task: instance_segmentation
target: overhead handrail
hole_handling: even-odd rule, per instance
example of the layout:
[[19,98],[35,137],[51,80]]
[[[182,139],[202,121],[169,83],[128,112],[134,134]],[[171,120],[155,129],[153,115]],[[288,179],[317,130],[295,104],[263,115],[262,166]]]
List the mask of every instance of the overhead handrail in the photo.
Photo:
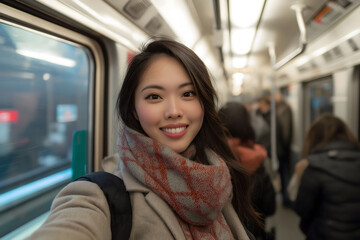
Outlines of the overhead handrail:
[[271,118],[271,123],[270,127],[271,131],[271,165],[273,170],[277,170],[279,166],[277,155],[276,132],[276,109],[275,94],[277,90],[276,82],[275,77],[275,71],[279,69],[287,63],[305,51],[307,43],[306,32],[306,28],[302,13],[302,12],[306,5],[299,3],[291,5],[291,9],[295,11],[298,25],[300,31],[299,46],[296,50],[278,62],[276,64],[276,59],[275,44],[272,42],[268,44],[268,51],[272,65],[273,65],[273,70],[271,76],[272,87],[271,90],[271,100],[270,104]]
[[306,5],[299,3],[291,5],[291,9],[295,11],[298,25],[300,31],[299,46],[296,50],[275,64],[276,59],[275,61],[276,56],[274,51],[272,54],[275,56],[271,56],[273,63],[273,67],[276,71],[282,67],[287,63],[305,51],[307,43],[306,30],[306,28],[302,12]]

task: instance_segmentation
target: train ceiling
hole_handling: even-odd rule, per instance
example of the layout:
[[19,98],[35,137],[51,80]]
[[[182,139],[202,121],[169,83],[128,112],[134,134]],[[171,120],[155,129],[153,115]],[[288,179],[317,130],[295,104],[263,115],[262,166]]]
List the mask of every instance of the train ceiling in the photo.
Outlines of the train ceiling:
[[[231,5],[234,2],[245,2],[244,8],[251,2],[260,2],[263,8],[257,25],[255,35],[249,52],[243,55],[237,54],[233,51],[229,53],[230,57],[234,58],[238,56],[246,56],[247,60],[246,64],[240,67],[234,66],[233,60],[229,62],[226,68],[229,74],[235,71],[242,71],[244,72],[258,70],[260,65],[265,71],[271,69],[273,65],[271,62],[269,54],[269,44],[273,44],[276,56],[275,63],[285,58],[298,48],[300,33],[295,11],[291,7],[297,5],[303,5],[302,15],[306,26],[306,39],[309,43],[328,29],[359,4],[359,1],[337,0],[332,1],[324,0],[304,0],[300,1],[288,0],[254,0],[250,1],[242,0],[224,1],[228,3],[223,5],[223,1],[202,0],[200,1],[193,1],[197,13],[202,23],[203,34],[208,35],[214,35],[216,18],[216,2],[219,2],[218,6],[220,6],[220,13],[236,14],[236,11],[222,11],[221,8],[227,7],[233,9]],[[222,31],[232,37],[232,30],[231,15],[222,23]],[[225,17],[221,17],[223,22]],[[211,8],[207,7],[212,4]],[[231,43],[231,39],[227,40]]]
[[[242,75],[261,74],[265,75],[272,71],[274,65],[283,66],[275,63],[286,62],[299,47],[299,40],[301,36],[296,13],[292,8],[301,6],[301,17],[304,23],[306,31],[306,41],[310,42],[326,31],[339,21],[359,4],[360,0],[221,0],[98,0],[94,1],[76,0],[23,0],[31,4],[38,3],[46,5],[73,19],[78,21],[110,38],[115,40],[134,50],[141,46],[144,41],[153,35],[167,35],[179,40],[197,52],[211,70],[216,79],[224,78],[227,83],[232,81],[241,84],[242,81],[235,81],[235,75]],[[250,12],[250,7],[254,2],[255,15],[244,15]],[[254,37],[246,43],[242,42],[249,34]],[[271,62],[269,53],[269,46],[272,46],[273,58]],[[244,23],[249,19],[253,19],[253,23]],[[248,51],[242,48],[249,44]],[[239,16],[240,22],[235,22]],[[240,40],[234,40],[237,35]],[[130,22],[124,21],[126,17]],[[243,6],[237,5],[244,2]]]
[[[354,7],[359,1],[341,0],[303,0],[299,1],[289,0],[254,0],[250,1],[244,0],[179,0],[175,1],[161,0],[105,0],[112,6],[136,24],[150,35],[168,35],[176,37],[189,46],[194,47],[202,37],[207,39],[210,44],[211,51],[215,53],[218,61],[222,62],[224,73],[229,80],[234,72],[241,72],[245,73],[252,72],[256,69],[261,72],[270,70],[274,64],[290,55],[298,48],[300,33],[296,13],[291,7],[296,6],[302,6],[301,14],[306,27],[306,40],[311,41],[326,30]],[[272,63],[269,54],[269,45],[273,46],[276,57]],[[251,9],[255,10],[253,15],[246,15]],[[249,34],[254,37],[244,42]],[[246,23],[251,18],[252,22]],[[239,35],[239,40],[234,38]],[[248,45],[249,49],[243,48]],[[235,22],[237,18],[239,22]]]

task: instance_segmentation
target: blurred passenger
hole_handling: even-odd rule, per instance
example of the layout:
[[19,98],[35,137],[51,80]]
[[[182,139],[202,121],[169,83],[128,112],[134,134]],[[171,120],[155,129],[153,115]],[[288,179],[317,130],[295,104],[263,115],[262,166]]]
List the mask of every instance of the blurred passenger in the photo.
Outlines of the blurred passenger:
[[300,184],[295,205],[295,209],[301,218],[300,228],[307,236],[308,240],[318,239],[345,240],[360,240],[360,149],[359,144],[356,139],[342,120],[330,114],[324,114],[312,123],[306,135],[303,145],[302,156],[304,159],[299,162],[296,167],[296,172],[297,176],[300,180]]
[[[263,217],[263,224],[265,221],[265,217],[273,215],[275,211],[275,192],[271,180],[264,167],[263,164],[267,156],[266,151],[262,145],[255,144],[255,133],[251,125],[248,111],[243,104],[236,102],[229,102],[219,110],[219,116],[228,131],[228,142],[237,160],[243,164],[251,176],[251,198],[255,208]],[[259,227],[253,226],[249,226],[249,227],[257,239],[267,239],[265,231]]]
[[[258,144],[264,147],[267,151],[271,149],[270,142],[270,126],[265,120],[257,111],[259,106],[258,101],[254,99],[251,95],[243,92],[240,96],[240,103],[244,104],[245,108],[246,108],[249,115],[250,122],[255,134],[255,138],[254,143]],[[276,178],[277,174],[277,168],[275,171],[271,164],[271,160],[268,156],[264,162],[264,166],[272,181]]]
[[[253,128],[258,130],[261,126],[262,132],[257,143],[265,147],[268,156],[265,162],[265,166],[268,173],[269,173],[272,180],[275,180],[278,175],[278,169],[274,167],[274,163],[272,162],[271,155],[271,126],[270,103],[270,95],[264,93],[257,101],[257,106],[252,114],[250,113],[251,120]],[[280,189],[280,184],[276,184],[279,186],[275,189]],[[254,119],[262,119],[255,122]]]
[[262,145],[266,148],[268,156],[271,157],[271,140],[270,133],[271,121],[270,104],[270,100],[267,96],[263,96],[258,99],[258,108],[256,111],[256,115],[261,117],[267,125],[267,127],[269,130],[269,134],[266,135],[263,140],[263,144]]
[[[226,137],[215,107],[216,94],[206,67],[199,57],[189,48],[172,40],[158,39],[148,44],[138,55],[134,56],[129,66],[120,92],[118,96],[117,107],[120,124],[118,144],[119,148],[119,166],[114,174],[122,179],[129,194],[131,205],[126,210],[131,213],[131,229],[124,235],[129,234],[131,239],[198,239],[248,239],[253,236],[247,233],[242,224],[258,222],[256,213],[253,209],[248,198],[249,189],[247,172],[235,159],[227,143]],[[104,194],[97,184],[87,181],[76,181],[66,186],[54,200],[50,215],[42,227],[33,234],[29,239],[112,239],[112,229],[123,229],[123,225],[113,226],[111,219],[111,209]],[[117,189],[109,183],[109,188]]]
[[[281,184],[282,202],[284,206],[291,206],[291,202],[288,197],[287,190],[287,186],[289,178],[290,164],[290,152],[291,142],[292,134],[292,130],[289,130],[289,125],[292,129],[292,115],[290,107],[278,96],[277,98],[279,102],[276,106],[276,113],[275,117],[276,121],[276,156],[278,160],[279,165],[278,170],[281,180]],[[259,99],[259,104],[258,115],[261,115],[268,124],[271,132],[271,109],[270,105],[271,99],[270,93],[266,92]],[[267,147],[268,155],[271,159],[271,140],[269,136],[269,146]],[[282,132],[286,132],[285,134]]]
[[285,102],[280,92],[276,92],[275,94],[277,122],[277,127],[276,125],[277,131],[277,153],[279,164],[279,172],[281,180],[281,184],[283,197],[283,204],[288,206],[292,205],[289,199],[286,191],[290,176],[291,149],[293,131],[292,116],[292,111],[288,103]]
[[290,158],[291,145],[292,141],[293,129],[293,122],[292,111],[290,105],[286,103],[282,96],[280,92],[276,92],[275,96],[276,106],[277,115],[279,123],[279,127],[283,130],[281,130],[282,137],[282,141],[284,148],[284,157]]
[[255,143],[262,145],[266,149],[270,149],[270,129],[269,125],[265,120],[263,117],[258,114],[257,113],[258,106],[258,102],[254,100],[254,98],[248,94],[241,94],[246,96],[244,97],[243,95],[240,101],[246,108],[249,114],[250,120],[251,125],[255,133]]

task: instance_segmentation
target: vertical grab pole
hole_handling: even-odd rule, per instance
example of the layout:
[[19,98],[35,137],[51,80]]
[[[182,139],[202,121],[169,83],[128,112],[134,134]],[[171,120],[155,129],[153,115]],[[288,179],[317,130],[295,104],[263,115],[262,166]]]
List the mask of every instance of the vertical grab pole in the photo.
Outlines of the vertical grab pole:
[[[275,74],[275,70],[276,69],[272,68],[270,76],[271,82],[271,103],[270,107],[271,119],[271,127],[270,125],[271,131],[271,161],[272,169],[276,172],[279,166],[277,155],[276,134],[276,109],[275,94],[277,90]],[[269,43],[268,45],[268,49],[272,65],[274,65],[276,61],[275,47],[274,43]]]

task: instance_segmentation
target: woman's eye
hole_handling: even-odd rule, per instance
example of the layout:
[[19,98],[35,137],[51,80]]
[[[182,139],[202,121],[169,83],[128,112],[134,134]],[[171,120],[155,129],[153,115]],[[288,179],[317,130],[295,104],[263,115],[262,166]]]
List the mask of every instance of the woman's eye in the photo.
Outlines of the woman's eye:
[[160,99],[160,96],[156,94],[151,94],[147,96],[146,99],[153,100],[154,100]]
[[186,97],[192,97],[196,96],[196,95],[194,91],[189,91],[187,92],[186,92],[183,94],[185,98]]

